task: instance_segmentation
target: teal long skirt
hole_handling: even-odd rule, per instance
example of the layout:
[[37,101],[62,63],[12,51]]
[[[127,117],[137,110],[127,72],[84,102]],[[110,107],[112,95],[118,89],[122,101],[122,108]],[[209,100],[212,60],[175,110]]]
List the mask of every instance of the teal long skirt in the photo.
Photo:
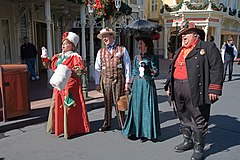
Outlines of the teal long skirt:
[[135,135],[136,137],[140,138],[144,137],[150,139],[157,139],[159,138],[161,134],[160,127],[158,104],[156,88],[154,81],[155,80],[146,80],[142,78],[137,78],[139,79],[134,80],[132,87],[132,91],[130,96],[128,113],[122,132],[123,135],[127,137],[131,135]]

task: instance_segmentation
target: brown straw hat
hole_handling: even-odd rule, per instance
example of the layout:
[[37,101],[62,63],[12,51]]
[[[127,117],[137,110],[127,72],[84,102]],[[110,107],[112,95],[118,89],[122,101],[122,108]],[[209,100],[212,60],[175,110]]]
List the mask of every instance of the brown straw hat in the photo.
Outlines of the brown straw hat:
[[205,38],[205,32],[201,29],[197,28],[194,22],[184,21],[183,21],[181,25],[181,29],[178,34],[178,36],[180,36],[187,33],[195,32],[199,34],[201,40],[204,40]]

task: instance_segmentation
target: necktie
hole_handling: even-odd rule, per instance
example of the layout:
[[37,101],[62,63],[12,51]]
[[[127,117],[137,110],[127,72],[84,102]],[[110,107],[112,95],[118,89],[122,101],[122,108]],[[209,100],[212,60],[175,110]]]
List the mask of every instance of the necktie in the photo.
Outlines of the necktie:
[[108,49],[109,50],[110,50],[114,47],[111,45],[107,47]]

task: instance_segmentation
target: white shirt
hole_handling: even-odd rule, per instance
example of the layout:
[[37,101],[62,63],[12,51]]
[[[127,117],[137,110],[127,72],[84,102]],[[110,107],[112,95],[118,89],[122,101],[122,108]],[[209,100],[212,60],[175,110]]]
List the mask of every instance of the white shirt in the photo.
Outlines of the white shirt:
[[[125,72],[124,71],[125,75],[125,83],[129,83],[129,81],[131,74],[131,63],[128,51],[127,50],[124,46],[123,48],[123,52],[124,52],[123,56],[123,60]],[[95,80],[95,84],[99,84],[100,75],[101,69],[102,71],[102,66],[100,58],[100,49],[97,54],[96,60],[95,63],[95,74],[94,76]],[[109,49],[110,53],[112,53],[112,49]]]
[[[233,52],[235,60],[238,56],[238,52],[237,49],[235,45],[232,46],[231,44],[228,44],[228,46],[233,48]],[[226,46],[224,43],[221,49],[222,60],[224,63],[224,53],[225,55]]]

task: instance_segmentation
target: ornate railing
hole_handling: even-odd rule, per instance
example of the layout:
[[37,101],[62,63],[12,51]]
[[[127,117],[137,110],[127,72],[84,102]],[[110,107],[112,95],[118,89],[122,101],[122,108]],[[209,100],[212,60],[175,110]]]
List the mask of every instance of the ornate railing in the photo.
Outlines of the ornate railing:
[[188,9],[193,10],[206,10],[208,8],[209,4],[210,3],[197,3],[185,2],[186,5]]
[[239,11],[236,9],[229,8],[227,7],[222,3],[221,2],[218,6],[215,2],[211,1],[210,2],[200,3],[182,2],[181,2],[174,6],[170,6],[166,4],[164,4],[160,10],[160,12],[162,15],[165,11],[170,12],[174,12],[179,11],[182,7],[184,4],[188,10],[206,10],[211,9],[215,11],[219,11],[226,12],[228,11],[228,14],[231,16],[238,16],[236,17],[240,18],[240,11]]

